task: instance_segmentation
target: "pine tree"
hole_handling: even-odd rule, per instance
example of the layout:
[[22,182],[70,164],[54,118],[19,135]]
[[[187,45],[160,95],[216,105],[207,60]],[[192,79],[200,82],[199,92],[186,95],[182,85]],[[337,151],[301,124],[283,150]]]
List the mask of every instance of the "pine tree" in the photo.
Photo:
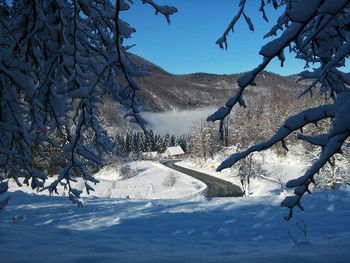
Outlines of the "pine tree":
[[173,135],[171,135],[170,140],[170,146],[174,147],[175,145],[176,147],[176,137]]

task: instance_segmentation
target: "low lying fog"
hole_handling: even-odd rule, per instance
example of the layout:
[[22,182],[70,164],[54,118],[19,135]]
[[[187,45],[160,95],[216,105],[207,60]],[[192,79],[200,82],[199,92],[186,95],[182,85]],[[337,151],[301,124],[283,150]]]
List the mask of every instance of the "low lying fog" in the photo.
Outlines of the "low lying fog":
[[198,121],[202,119],[206,120],[208,116],[217,110],[217,107],[205,107],[199,108],[193,110],[179,111],[178,112],[174,111],[163,112],[159,113],[149,112],[143,112],[141,115],[148,123],[147,127],[162,135],[169,134],[179,135],[182,134],[187,133],[190,131],[194,121]]

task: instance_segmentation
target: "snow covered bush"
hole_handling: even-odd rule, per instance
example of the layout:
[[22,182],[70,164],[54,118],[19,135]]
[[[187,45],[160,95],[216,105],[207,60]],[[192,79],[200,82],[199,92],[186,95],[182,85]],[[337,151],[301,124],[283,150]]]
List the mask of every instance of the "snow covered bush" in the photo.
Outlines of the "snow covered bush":
[[[112,147],[111,141],[102,127],[99,112],[102,96],[108,95],[130,110],[126,117],[143,126],[137,107],[136,93],[140,88],[133,77],[141,75],[130,65],[127,51],[130,47],[124,46],[123,42],[136,30],[119,18],[121,13],[129,9],[132,1],[118,0],[114,1],[86,0],[16,0],[10,1],[0,0],[0,176],[6,179],[13,178],[20,187],[22,183],[29,185],[33,188],[47,189],[50,193],[57,192],[57,186],[62,183],[67,187],[70,199],[76,204],[81,205],[79,198],[81,192],[73,188],[70,183],[77,173],[84,178],[85,190],[89,193],[92,189],[91,183],[99,182],[90,175],[90,171],[104,163],[100,153],[110,151]],[[175,7],[161,6],[150,0],[143,0],[142,3],[149,5],[165,17],[168,22],[171,15],[177,11]],[[47,178],[45,171],[53,167],[45,167],[51,157],[48,152],[54,153],[57,163],[53,173],[57,175],[56,180],[49,185],[44,185]],[[1,184],[1,193],[6,192],[5,183],[2,179]],[[33,165],[41,157],[43,165]],[[0,203],[0,210],[7,199]]]
[[332,158],[331,160],[332,164],[327,163],[327,164],[323,166],[319,173],[315,176],[315,188],[318,189],[322,190],[327,189],[334,189],[340,187],[346,187],[350,185],[350,177],[349,164],[348,162],[343,160],[339,160],[338,158]]
[[176,175],[172,173],[171,173],[167,175],[164,179],[162,183],[163,186],[166,187],[171,188],[175,186],[177,182],[178,179]]
[[128,164],[123,164],[120,168],[120,176],[121,180],[126,180],[131,178],[137,175],[137,172],[131,169],[130,165]]
[[[330,103],[307,109],[289,118],[285,122],[270,139],[264,142],[250,147],[246,150],[232,155],[218,167],[218,171],[230,167],[253,152],[267,149],[278,143],[287,149],[285,142],[286,137],[298,130],[302,131],[303,127],[310,123],[316,123],[324,119],[331,118],[331,123],[327,131],[314,136],[300,134],[298,138],[323,148],[317,159],[302,176],[287,183],[287,188],[294,188],[294,196],[286,197],[281,206],[289,207],[289,213],[286,219],[291,219],[293,212],[293,208],[297,206],[303,210],[301,199],[306,192],[310,192],[310,184],[315,182],[314,177],[325,164],[337,153],[341,153],[341,149],[350,134],[350,95],[349,91],[350,75],[342,69],[350,52],[350,10],[349,2],[345,0],[316,0],[312,1],[302,0],[291,1],[287,0],[261,0],[259,9],[264,19],[269,20],[265,10],[266,5],[270,4],[275,8],[284,11],[275,24],[265,36],[275,38],[261,48],[260,53],[262,61],[256,68],[242,76],[238,81],[239,89],[235,95],[227,100],[226,104],[220,108],[207,119],[211,121],[220,121],[221,133],[224,133],[223,124],[225,119],[236,104],[245,107],[244,92],[247,87],[255,85],[254,79],[275,58],[279,59],[282,67],[285,60],[284,52],[287,48],[295,57],[304,61],[306,70],[312,65],[311,69],[300,72],[300,79],[308,80],[310,84],[300,96],[310,93],[312,95],[314,89],[318,89],[327,96],[333,98]],[[232,20],[223,34],[216,42],[221,48],[227,48],[227,36],[241,17],[246,20],[250,30],[254,31],[254,26],[247,13],[246,6],[246,0],[241,0],[239,4],[239,10],[237,14]]]

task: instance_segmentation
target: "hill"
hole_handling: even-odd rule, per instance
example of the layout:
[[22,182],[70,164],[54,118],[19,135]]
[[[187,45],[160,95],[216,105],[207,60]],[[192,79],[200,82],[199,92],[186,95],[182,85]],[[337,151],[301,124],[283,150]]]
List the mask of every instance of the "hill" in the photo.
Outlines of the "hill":
[[[233,95],[238,87],[237,80],[243,74],[236,74],[222,75],[206,73],[198,73],[179,75],[169,73],[150,62],[136,55],[131,56],[138,68],[148,73],[148,76],[139,78],[139,82],[142,87],[142,91],[138,94],[143,103],[142,110],[149,111],[182,110],[214,105],[218,106],[224,103],[228,97]],[[261,95],[278,94],[295,97],[292,89],[297,89],[301,91],[305,86],[301,84],[295,84],[296,76],[289,76],[285,77],[271,72],[263,72],[256,80],[257,86],[248,90],[247,95],[256,96]]]
[[[179,75],[171,74],[160,67],[134,54],[130,54],[130,58],[135,69],[145,72],[145,76],[137,78],[141,88],[137,95],[141,102],[140,111],[149,112],[182,111],[211,106],[218,107],[224,104],[229,97],[235,94],[238,87],[237,81],[242,74],[232,74],[224,75],[205,73],[196,73]],[[269,112],[275,107],[275,112],[270,114],[279,114],[279,119],[275,125],[280,124],[283,118],[304,108],[311,105],[306,96],[300,100],[297,99],[298,94],[302,92],[306,86],[305,83],[296,83],[297,78],[295,75],[287,76],[283,76],[265,71],[256,77],[256,87],[250,87],[246,90],[245,97],[247,104],[256,106],[260,103],[259,107]],[[123,109],[107,97],[102,108],[102,117],[106,122],[106,126],[115,129],[125,129],[131,126],[136,129],[138,127],[123,120]],[[322,103],[320,98],[315,104]]]

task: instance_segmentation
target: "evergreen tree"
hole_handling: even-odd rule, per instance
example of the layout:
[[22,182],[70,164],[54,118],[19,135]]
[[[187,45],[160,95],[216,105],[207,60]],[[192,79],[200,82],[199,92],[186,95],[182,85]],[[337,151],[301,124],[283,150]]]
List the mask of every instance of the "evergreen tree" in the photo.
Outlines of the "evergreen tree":
[[172,147],[176,146],[176,137],[173,135],[172,134],[170,138],[170,142],[169,146],[173,146]]

